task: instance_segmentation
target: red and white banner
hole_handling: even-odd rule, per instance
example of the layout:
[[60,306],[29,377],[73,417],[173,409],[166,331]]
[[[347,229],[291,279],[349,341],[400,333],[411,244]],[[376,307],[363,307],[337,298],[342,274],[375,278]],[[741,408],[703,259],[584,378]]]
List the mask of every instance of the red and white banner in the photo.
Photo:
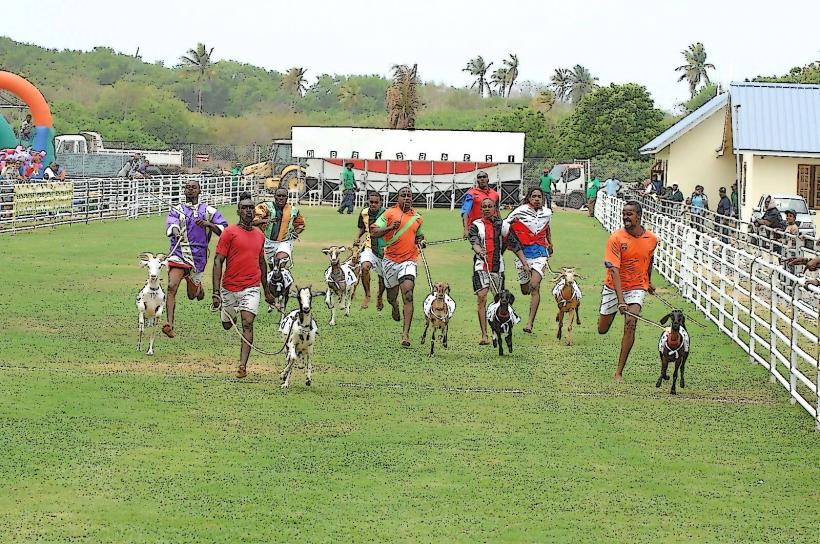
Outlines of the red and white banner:
[[207,162],[211,159],[209,154],[196,154],[195,157],[197,161],[202,162]]

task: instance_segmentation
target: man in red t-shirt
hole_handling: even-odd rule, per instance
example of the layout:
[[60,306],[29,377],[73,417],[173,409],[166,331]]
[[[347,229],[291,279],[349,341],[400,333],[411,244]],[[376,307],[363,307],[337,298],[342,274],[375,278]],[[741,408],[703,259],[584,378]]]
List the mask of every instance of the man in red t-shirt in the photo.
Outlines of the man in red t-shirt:
[[468,239],[469,229],[473,222],[482,217],[481,205],[484,199],[488,198],[494,203],[495,209],[494,217],[498,217],[498,210],[500,198],[500,194],[489,186],[489,177],[487,173],[483,171],[478,171],[476,178],[477,186],[471,188],[465,193],[461,209],[461,213],[465,240]]
[[[216,252],[213,269],[213,287],[212,304],[215,309],[221,308],[221,319],[223,328],[227,330],[235,325],[237,309],[241,317],[243,342],[241,342],[240,361],[236,377],[243,378],[247,375],[246,369],[253,338],[253,325],[260,301],[259,286],[261,282],[267,303],[274,304],[274,298],[268,289],[267,280],[267,267],[264,254],[265,235],[258,229],[253,227],[255,205],[249,193],[244,192],[240,194],[238,206],[239,223],[225,228],[216,247]],[[226,263],[224,277],[222,263]]]

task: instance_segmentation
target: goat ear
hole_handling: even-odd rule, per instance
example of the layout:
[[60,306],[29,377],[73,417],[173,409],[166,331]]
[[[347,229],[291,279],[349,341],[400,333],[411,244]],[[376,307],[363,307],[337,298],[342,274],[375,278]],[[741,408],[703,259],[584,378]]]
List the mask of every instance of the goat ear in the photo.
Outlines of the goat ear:
[[445,290],[446,293],[449,294],[450,294],[450,287],[448,284]]
[[515,298],[515,297],[511,292],[509,295],[509,303],[510,305],[514,304]]
[[325,248],[321,250],[322,253],[326,255],[329,254],[330,250],[329,248]]
[[494,302],[498,302],[500,298],[500,294],[495,294],[494,298]]
[[661,318],[660,321],[661,324],[666,324],[667,321],[671,318],[671,314],[667,314]]
[[346,247],[347,246],[342,246],[338,248],[338,251],[341,252],[345,252],[347,250]]
[[166,259],[166,255],[162,253],[160,253],[156,255],[156,258],[164,264],[164,262]]

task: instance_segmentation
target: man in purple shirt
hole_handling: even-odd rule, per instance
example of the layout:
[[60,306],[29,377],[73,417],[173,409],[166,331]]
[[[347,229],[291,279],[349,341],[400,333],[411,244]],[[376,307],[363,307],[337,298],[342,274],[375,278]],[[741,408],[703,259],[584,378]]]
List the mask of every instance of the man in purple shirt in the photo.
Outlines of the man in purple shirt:
[[166,235],[170,237],[170,247],[172,251],[167,259],[169,278],[167,300],[167,315],[168,321],[162,328],[163,333],[171,338],[175,337],[174,324],[175,300],[178,287],[183,278],[187,281],[187,295],[190,300],[202,300],[204,296],[201,280],[208,258],[208,247],[212,233],[219,236],[229,224],[219,211],[211,206],[198,202],[201,190],[198,180],[188,180],[184,190],[186,202],[172,207],[169,211],[166,223]]

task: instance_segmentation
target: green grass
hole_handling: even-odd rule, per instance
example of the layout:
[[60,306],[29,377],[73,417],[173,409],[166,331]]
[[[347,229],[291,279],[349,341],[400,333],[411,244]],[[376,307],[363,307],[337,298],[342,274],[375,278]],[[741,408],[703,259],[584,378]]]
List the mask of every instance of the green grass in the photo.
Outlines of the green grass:
[[[321,326],[312,387],[304,387],[304,371],[296,369],[290,390],[281,392],[277,374],[284,360],[252,354],[246,382],[231,378],[239,350],[236,333],[223,331],[205,303],[180,302],[176,339],[158,338],[153,359],[136,352],[136,317],[133,299],[146,274],[135,265],[138,252],[165,250],[162,218],[73,226],[0,238],[3,277],[0,322],[0,542],[337,542],[341,541],[816,542],[820,529],[820,444],[812,419],[714,328],[692,328],[693,350],[687,369],[687,387],[675,397],[653,387],[658,371],[656,330],[641,324],[623,385],[611,383],[620,337],[620,319],[603,338],[594,331],[605,233],[592,218],[559,212],[554,219],[555,265],[575,265],[585,275],[582,320],[571,349],[555,340],[554,304],[546,295],[532,337],[515,330],[515,356],[499,358],[490,347],[479,348],[468,251],[463,243],[432,247],[427,251],[434,278],[449,281],[459,307],[451,325],[451,346],[430,360],[422,346],[401,350],[399,327],[385,315],[357,309],[331,329],[321,299],[315,305]],[[352,240],[354,221],[327,209],[305,208],[309,228],[295,250],[297,282],[320,285],[326,261],[319,248]],[[458,218],[447,211],[425,212],[428,240],[450,238],[459,231]],[[280,345],[273,318],[265,312],[256,323],[257,344],[274,352]],[[420,278],[413,338],[421,334],[420,304],[427,282]],[[657,320],[666,310],[650,297],[644,314]],[[519,296],[515,306],[525,314],[528,298]]]

